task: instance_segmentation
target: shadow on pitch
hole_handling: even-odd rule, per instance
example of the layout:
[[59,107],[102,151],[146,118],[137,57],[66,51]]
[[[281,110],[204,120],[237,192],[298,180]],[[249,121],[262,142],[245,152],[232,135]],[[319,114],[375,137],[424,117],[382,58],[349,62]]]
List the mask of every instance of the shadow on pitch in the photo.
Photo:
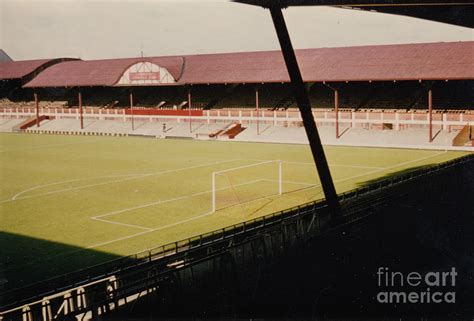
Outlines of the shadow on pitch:
[[[11,291],[27,287],[26,294],[30,296],[37,294],[34,289],[41,291],[47,291],[49,285],[54,285],[55,288],[74,282],[74,277],[63,275],[82,269],[121,258],[120,256],[95,250],[83,248],[36,238],[19,235],[5,232],[0,232],[0,306],[6,305],[11,301],[19,298],[15,297],[24,295],[19,293],[12,293]],[[83,279],[100,272],[91,268],[75,275],[78,279]],[[34,284],[39,284],[37,286],[30,287]]]
[[432,166],[437,165],[435,164],[427,164],[425,165],[412,167],[401,170],[388,173],[373,179],[364,181],[357,183],[358,188],[359,187],[363,187],[379,183],[386,180],[395,178],[395,177],[404,175],[410,173],[414,173],[418,171],[422,171]]

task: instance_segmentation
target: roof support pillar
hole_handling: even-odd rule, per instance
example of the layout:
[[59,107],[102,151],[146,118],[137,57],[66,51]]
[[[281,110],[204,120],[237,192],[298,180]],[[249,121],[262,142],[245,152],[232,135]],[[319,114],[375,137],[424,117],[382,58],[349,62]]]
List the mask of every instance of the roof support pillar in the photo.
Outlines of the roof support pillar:
[[78,99],[80,119],[80,128],[81,130],[84,129],[83,118],[83,109],[82,98],[82,94],[80,90],[78,93]]
[[256,119],[256,126],[257,134],[258,136],[260,132],[259,129],[259,89],[257,86],[255,89],[255,95]]
[[134,131],[134,117],[133,100],[133,93],[131,89],[130,90],[129,95],[130,109],[131,119],[132,131]]
[[335,118],[336,137],[336,139],[339,139],[339,100],[338,90],[334,90],[334,100]]
[[35,90],[34,95],[35,104],[36,116],[36,126],[38,127],[40,126],[39,122],[40,124],[39,115],[39,100],[37,92]]
[[[325,86],[334,91],[334,102],[335,122],[335,133],[336,139],[339,139],[340,137],[339,122],[339,91],[337,88],[336,90],[337,86],[332,86],[329,84],[324,83]],[[324,117],[327,118],[327,116]]]
[[429,116],[428,114],[429,124],[429,140],[430,144],[433,140],[432,129],[432,90],[431,87],[428,91],[428,110]]
[[326,201],[332,213],[332,219],[341,215],[341,210],[338,198],[321,141],[315,122],[307,93],[298,65],[293,47],[289,35],[283,15],[282,9],[275,5],[269,8],[285,61],[293,88],[297,104],[300,111],[315,163],[319,176],[326,199]]
[[192,114],[191,110],[192,106],[192,98],[191,89],[192,88],[188,87],[187,98],[188,107],[189,115],[189,132],[192,133]]

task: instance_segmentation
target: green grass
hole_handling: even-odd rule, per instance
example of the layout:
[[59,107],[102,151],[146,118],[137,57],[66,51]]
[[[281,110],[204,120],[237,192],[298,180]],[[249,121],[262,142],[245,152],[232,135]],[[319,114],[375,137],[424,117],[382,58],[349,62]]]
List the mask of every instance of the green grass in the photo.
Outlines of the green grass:
[[[0,224],[2,249],[0,278],[8,279],[10,288],[56,274],[66,272],[118,256],[126,255],[213,230],[323,197],[308,145],[301,145],[165,140],[130,138],[12,134],[0,134]],[[325,147],[333,178],[339,193],[355,188],[377,178],[412,168],[445,161],[461,156],[467,153],[417,150],[335,147]],[[283,160],[283,196],[274,195],[277,191],[278,168],[276,163],[262,164],[216,176],[218,212],[211,213],[211,182],[212,172],[259,163],[265,160]]]

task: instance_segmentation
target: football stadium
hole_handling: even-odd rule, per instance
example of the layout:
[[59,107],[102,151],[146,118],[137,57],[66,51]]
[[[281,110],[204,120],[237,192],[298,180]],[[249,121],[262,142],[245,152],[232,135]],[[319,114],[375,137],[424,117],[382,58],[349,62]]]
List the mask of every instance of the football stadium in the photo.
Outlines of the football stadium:
[[[309,109],[310,120],[324,149],[317,150],[296,86],[285,51],[269,51],[120,58],[93,60],[66,57],[15,61],[0,51],[0,139],[1,145],[0,232],[2,248],[0,266],[0,320],[58,320],[123,319],[131,312],[141,316],[153,310],[153,319],[175,316],[208,319],[319,315],[314,306],[329,313],[328,321],[344,316],[328,299],[339,285],[320,286],[308,305],[305,301],[310,290],[303,285],[288,296],[289,283],[319,283],[344,267],[359,267],[367,278],[348,281],[364,290],[366,301],[376,294],[360,284],[378,270],[371,257],[385,258],[375,262],[395,262],[398,254],[428,271],[420,260],[468,255],[468,259],[442,262],[456,262],[460,274],[472,267],[472,200],[474,153],[474,41],[299,49],[294,51]],[[462,302],[449,310],[449,316],[464,316],[474,311],[472,305]],[[472,280],[457,288],[458,294],[472,299]],[[275,307],[275,299],[284,291],[290,308]],[[351,301],[347,309],[352,313],[372,303]],[[425,311],[408,307],[402,313],[423,317]],[[374,309],[373,316],[394,313]],[[437,315],[447,307],[429,308]],[[317,260],[332,262],[323,266]]]

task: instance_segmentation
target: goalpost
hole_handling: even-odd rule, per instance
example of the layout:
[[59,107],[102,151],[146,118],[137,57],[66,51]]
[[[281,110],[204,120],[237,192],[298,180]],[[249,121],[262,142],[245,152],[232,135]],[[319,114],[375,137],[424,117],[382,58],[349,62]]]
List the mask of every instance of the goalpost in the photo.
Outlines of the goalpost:
[[219,171],[212,172],[212,212],[217,211],[219,201],[224,204],[223,207],[244,203],[260,199],[273,195],[282,195],[282,160],[270,160],[248,165],[241,166]]

